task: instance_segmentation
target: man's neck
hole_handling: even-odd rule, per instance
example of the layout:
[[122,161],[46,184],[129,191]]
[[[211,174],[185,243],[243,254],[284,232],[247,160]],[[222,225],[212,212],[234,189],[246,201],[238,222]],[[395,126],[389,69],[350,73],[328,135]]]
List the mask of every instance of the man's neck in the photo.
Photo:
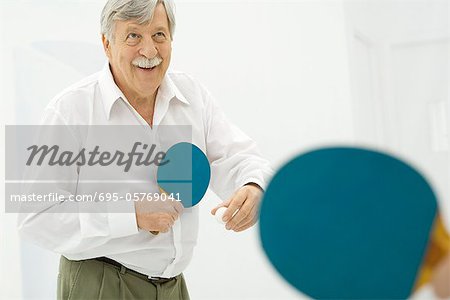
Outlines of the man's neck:
[[156,96],[158,92],[158,88],[152,95],[146,96],[142,96],[135,93],[131,91],[126,89],[124,85],[119,82],[114,75],[114,71],[110,64],[110,69],[113,75],[114,80],[116,84],[123,93],[126,98],[130,104],[152,128],[153,122],[154,109],[156,100]]
[[153,125],[154,110],[156,98],[156,94],[151,96],[153,97],[147,97],[143,98],[135,97],[129,98],[125,95],[131,105],[142,117],[150,126],[154,126]]

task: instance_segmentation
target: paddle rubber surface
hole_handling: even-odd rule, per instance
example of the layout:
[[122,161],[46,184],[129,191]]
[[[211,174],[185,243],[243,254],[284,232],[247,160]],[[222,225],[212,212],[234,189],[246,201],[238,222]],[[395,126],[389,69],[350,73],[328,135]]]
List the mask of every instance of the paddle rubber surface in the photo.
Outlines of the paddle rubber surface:
[[168,194],[172,194],[176,199],[180,199],[184,207],[191,207],[197,205],[203,197],[208,187],[210,180],[210,167],[209,162],[205,154],[197,146],[190,143],[182,142],[174,145],[167,151],[164,161],[169,162],[158,167],[157,176],[158,185]]
[[411,166],[391,156],[373,151],[354,148],[325,148],[298,156],[282,167],[273,178],[267,189],[262,202],[259,227],[262,245],[269,259],[279,273],[291,284],[303,293],[318,299],[406,299],[411,293],[426,250],[437,207],[435,195],[426,180]]

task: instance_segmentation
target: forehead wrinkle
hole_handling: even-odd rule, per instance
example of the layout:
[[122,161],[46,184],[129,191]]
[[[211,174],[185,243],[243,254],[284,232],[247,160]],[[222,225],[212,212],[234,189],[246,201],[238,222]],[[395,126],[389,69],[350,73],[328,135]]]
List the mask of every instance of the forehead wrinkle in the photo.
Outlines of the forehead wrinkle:
[[166,26],[162,25],[158,25],[155,27],[152,26],[152,28],[144,28],[149,26],[144,26],[133,23],[134,24],[128,24],[126,27],[126,31],[146,31],[150,29],[152,31],[169,31],[169,28]]
[[165,31],[170,30],[166,27],[168,26],[161,25],[157,26],[156,26],[155,30],[167,30]]
[[130,25],[128,25],[126,29],[127,31],[132,30],[141,30],[138,26]]
[[132,27],[138,29],[142,27],[148,26],[150,23],[147,21],[143,23],[140,23],[136,20],[130,20],[125,22],[128,24],[126,24],[127,28]]

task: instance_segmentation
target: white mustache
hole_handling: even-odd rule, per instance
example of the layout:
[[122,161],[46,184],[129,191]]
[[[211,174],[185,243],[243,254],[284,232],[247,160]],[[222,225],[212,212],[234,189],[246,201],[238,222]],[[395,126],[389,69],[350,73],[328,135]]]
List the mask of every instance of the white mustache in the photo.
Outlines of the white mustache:
[[156,56],[153,58],[149,59],[141,56],[133,60],[132,63],[135,66],[143,68],[152,68],[159,65],[163,60],[162,59],[160,56]]

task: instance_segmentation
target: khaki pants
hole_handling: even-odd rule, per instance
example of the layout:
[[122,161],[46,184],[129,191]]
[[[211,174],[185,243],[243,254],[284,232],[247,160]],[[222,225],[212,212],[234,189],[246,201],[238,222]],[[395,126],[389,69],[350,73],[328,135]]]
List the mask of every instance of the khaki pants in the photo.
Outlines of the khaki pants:
[[182,274],[178,275],[174,280],[159,283],[149,281],[145,275],[138,274],[131,272],[124,268],[120,268],[104,262],[93,260],[71,261],[62,256],[60,262],[58,278],[57,295],[57,299],[81,299],[85,300],[96,299],[134,299],[167,300],[188,300],[189,297],[186,285]]

